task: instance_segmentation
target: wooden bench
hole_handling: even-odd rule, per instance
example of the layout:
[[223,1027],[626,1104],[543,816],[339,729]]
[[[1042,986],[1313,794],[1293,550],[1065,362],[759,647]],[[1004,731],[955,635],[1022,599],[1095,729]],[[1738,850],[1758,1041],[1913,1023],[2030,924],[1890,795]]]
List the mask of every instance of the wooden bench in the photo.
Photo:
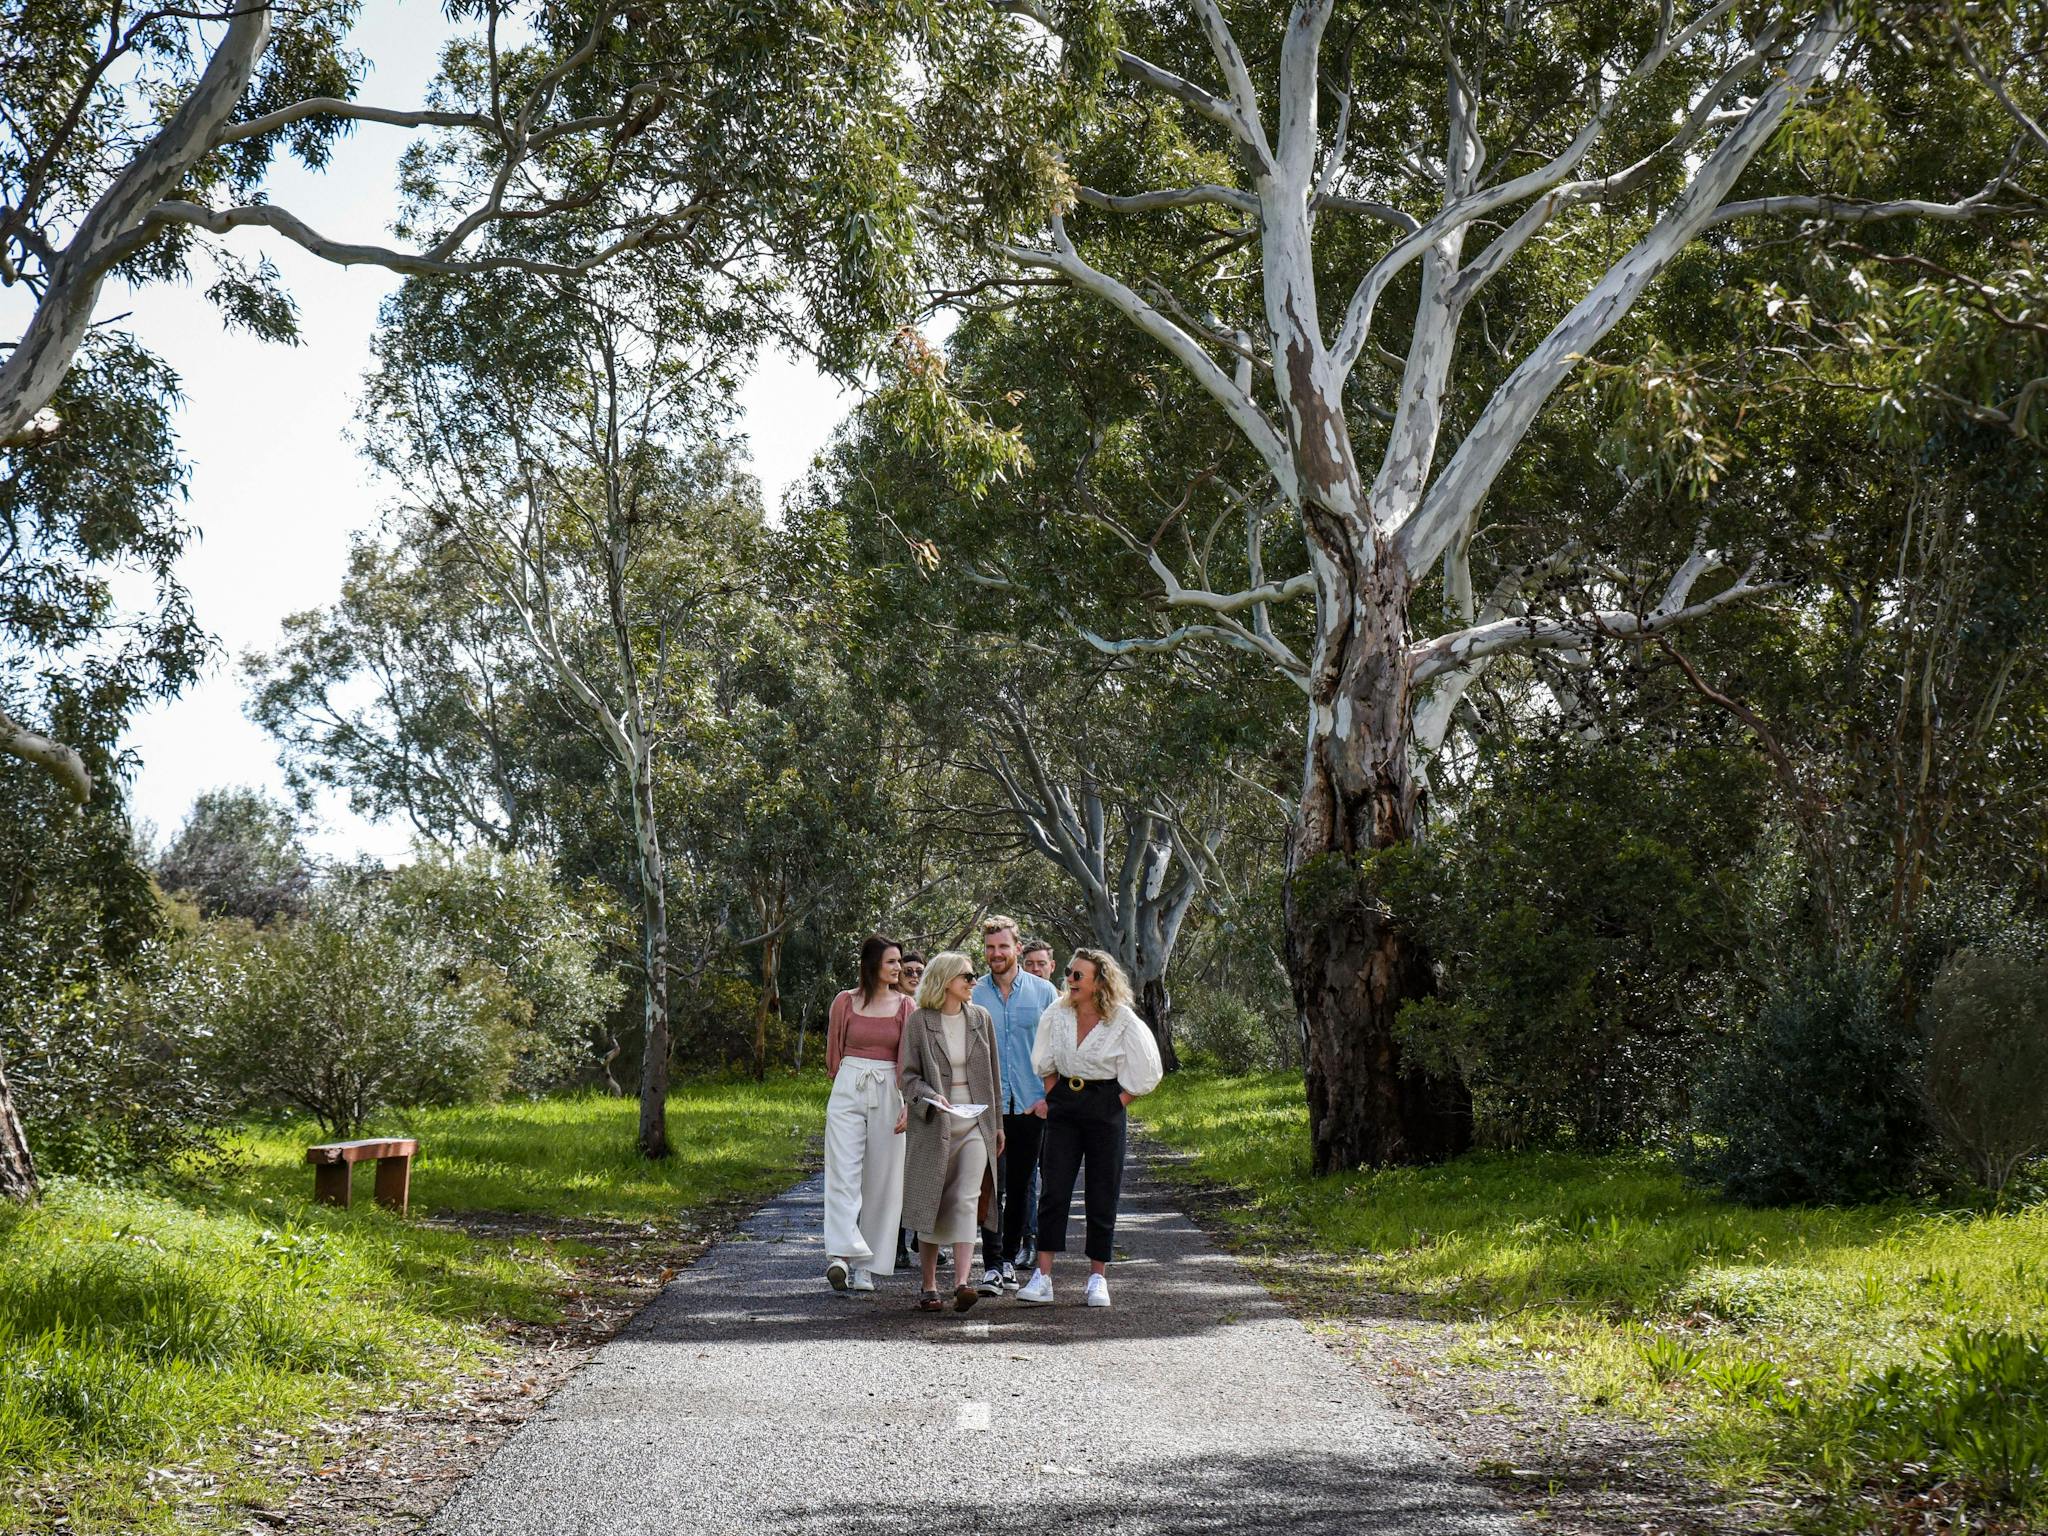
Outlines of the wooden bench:
[[419,1147],[415,1139],[368,1139],[310,1146],[305,1159],[315,1166],[315,1201],[346,1207],[350,1205],[353,1164],[373,1158],[377,1163],[374,1197],[378,1203],[403,1215],[408,1209],[410,1164]]

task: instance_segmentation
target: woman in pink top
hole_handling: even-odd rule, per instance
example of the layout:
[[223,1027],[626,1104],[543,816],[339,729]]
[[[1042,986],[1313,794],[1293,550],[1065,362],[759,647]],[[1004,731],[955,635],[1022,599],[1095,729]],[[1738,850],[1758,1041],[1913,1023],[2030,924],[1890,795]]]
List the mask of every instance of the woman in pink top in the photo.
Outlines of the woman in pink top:
[[894,1273],[903,1180],[905,1115],[897,1081],[905,1023],[912,1011],[912,1001],[897,991],[901,952],[895,941],[872,934],[860,949],[860,986],[839,994],[830,1006],[826,1054],[833,1085],[826,1112],[824,1178],[824,1244],[828,1259],[825,1277],[835,1290],[873,1291],[873,1275]]

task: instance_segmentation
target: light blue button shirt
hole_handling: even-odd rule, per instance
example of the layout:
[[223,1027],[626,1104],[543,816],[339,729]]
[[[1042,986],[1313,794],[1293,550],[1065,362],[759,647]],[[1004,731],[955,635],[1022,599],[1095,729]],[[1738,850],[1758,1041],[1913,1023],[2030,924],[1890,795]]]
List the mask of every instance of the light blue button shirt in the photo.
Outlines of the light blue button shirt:
[[1014,974],[1009,997],[1005,1000],[991,975],[983,974],[974,985],[970,1000],[990,1013],[995,1030],[1003,1092],[1003,1113],[1028,1113],[1044,1096],[1042,1079],[1033,1071],[1032,1056],[1040,1014],[1057,999],[1057,992],[1047,980],[1023,971],[1020,966]]

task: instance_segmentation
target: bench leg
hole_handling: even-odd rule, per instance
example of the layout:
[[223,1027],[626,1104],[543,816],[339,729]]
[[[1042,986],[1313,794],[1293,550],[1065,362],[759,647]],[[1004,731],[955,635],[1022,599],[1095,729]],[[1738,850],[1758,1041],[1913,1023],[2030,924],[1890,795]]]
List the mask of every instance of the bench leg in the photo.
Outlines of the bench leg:
[[379,1158],[376,1172],[375,1197],[377,1203],[402,1215],[408,1213],[410,1156]]
[[318,1164],[315,1169],[315,1198],[317,1202],[347,1207],[351,1204],[352,1165],[344,1160],[332,1163]]

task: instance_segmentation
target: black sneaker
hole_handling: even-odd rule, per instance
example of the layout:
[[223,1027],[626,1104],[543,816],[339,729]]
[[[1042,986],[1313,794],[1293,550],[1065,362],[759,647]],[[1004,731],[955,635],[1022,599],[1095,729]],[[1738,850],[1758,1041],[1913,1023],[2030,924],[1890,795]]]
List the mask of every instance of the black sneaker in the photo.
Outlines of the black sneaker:
[[980,1296],[1001,1296],[1004,1290],[1004,1279],[1002,1271],[996,1268],[988,1268],[976,1289]]

